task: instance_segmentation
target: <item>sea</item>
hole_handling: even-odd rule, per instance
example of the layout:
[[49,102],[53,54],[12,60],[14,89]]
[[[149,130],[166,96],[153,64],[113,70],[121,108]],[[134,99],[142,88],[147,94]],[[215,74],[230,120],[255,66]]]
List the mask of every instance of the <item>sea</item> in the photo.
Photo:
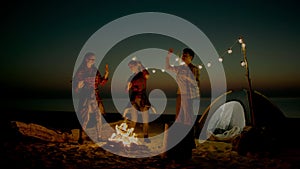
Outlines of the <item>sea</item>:
[[[15,110],[27,112],[33,111],[36,112],[75,112],[76,101],[71,98],[69,99],[30,99],[14,100],[12,101],[8,100],[2,101],[2,107],[6,107],[6,110]],[[287,118],[300,118],[300,97],[293,97],[291,98],[283,97],[268,98],[272,103],[280,109]],[[155,98],[150,100],[151,104],[156,108],[158,114],[171,114],[169,115],[175,114],[176,101],[175,97],[167,100],[165,99]],[[110,99],[103,99],[104,106],[107,113],[122,113],[124,109],[128,103],[128,99],[121,98],[119,99],[114,99],[108,98]],[[204,112],[207,107],[211,104],[212,100],[209,98],[201,98],[200,103],[199,111],[199,115]]]

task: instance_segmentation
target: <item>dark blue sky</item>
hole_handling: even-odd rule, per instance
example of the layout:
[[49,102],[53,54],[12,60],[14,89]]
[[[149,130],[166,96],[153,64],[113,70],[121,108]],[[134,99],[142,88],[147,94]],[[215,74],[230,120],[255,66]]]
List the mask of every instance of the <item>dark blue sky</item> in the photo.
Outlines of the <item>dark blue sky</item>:
[[[299,96],[300,92],[299,64],[300,24],[299,12],[295,1],[228,1],[151,1],[138,0],[134,1],[98,1],[68,1],[62,2],[58,1],[16,2],[7,2],[1,5],[2,59],[0,69],[2,73],[0,82],[4,92],[4,97],[71,97],[71,86],[70,81],[72,77],[75,62],[82,47],[89,38],[99,29],[106,24],[123,16],[140,12],[162,12],[172,14],[185,19],[194,24],[205,33],[220,54],[230,47],[239,36],[243,36],[247,45],[247,53],[253,86],[257,90],[268,95],[285,96]],[[241,88],[246,87],[244,72],[239,63],[241,59],[239,53],[223,59],[229,88]],[[121,43],[115,48],[118,52],[112,50],[109,54],[127,55],[135,50],[150,47],[154,47],[159,37],[154,36],[149,42],[145,41],[140,44],[136,44],[138,37],[134,40]],[[209,88],[208,78],[203,70],[202,82],[204,90]],[[120,58],[114,55],[109,58],[112,68],[118,63]],[[156,46],[166,49],[171,45],[161,44]]]

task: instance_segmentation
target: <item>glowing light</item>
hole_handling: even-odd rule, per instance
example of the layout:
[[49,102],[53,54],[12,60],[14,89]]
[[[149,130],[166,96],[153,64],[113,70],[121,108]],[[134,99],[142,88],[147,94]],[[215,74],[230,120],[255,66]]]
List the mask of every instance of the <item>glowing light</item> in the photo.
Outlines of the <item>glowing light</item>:
[[201,69],[203,68],[202,65],[199,65],[198,68]]
[[137,58],[138,57],[133,57],[132,60],[136,60]]
[[220,57],[218,60],[220,61],[218,62],[223,62],[223,58]]
[[174,60],[179,61],[179,58],[177,58]]
[[185,62],[181,62],[178,64],[183,65],[185,64]]
[[161,69],[162,72],[165,72],[165,69]]
[[209,63],[211,62],[207,63],[207,67],[211,67],[211,63]]
[[246,62],[242,61],[241,60],[241,65],[243,68],[246,64]]
[[242,44],[243,43],[243,39],[240,37],[239,36],[238,42]]
[[233,52],[232,49],[228,49],[227,52],[229,54],[231,54]]
[[173,63],[172,65],[169,66],[174,67]]
[[152,72],[153,73],[155,73],[157,71],[153,69]]
[[148,67],[144,68],[147,70],[148,70]]

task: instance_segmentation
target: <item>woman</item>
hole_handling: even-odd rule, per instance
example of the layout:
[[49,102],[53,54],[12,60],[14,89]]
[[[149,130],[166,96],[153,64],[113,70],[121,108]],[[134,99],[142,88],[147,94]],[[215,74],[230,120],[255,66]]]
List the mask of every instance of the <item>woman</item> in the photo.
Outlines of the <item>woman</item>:
[[141,112],[143,121],[143,127],[144,141],[149,143],[150,141],[148,137],[148,130],[149,124],[148,126],[149,118],[149,108],[151,108],[151,105],[146,92],[147,82],[148,77],[149,79],[149,73],[141,63],[142,62],[133,60],[128,63],[128,65],[133,74],[131,76],[128,80],[127,89],[130,98],[130,102],[124,112],[125,116],[130,107],[131,112],[131,121],[133,121],[133,127],[135,127],[137,121],[138,111]]
[[105,67],[105,72],[104,76],[101,76],[100,72],[94,65],[96,57],[94,53],[88,52],[84,57],[82,64],[79,67],[74,77],[74,84],[73,82],[74,91],[79,97],[79,102],[77,111],[80,117],[80,120],[82,127],[80,134],[80,138],[79,142],[83,143],[82,142],[82,130],[85,130],[90,119],[90,114],[95,113],[96,117],[97,141],[101,140],[102,124],[101,114],[105,114],[106,113],[101,99],[98,87],[103,86],[107,83],[108,79],[109,69],[107,63]]

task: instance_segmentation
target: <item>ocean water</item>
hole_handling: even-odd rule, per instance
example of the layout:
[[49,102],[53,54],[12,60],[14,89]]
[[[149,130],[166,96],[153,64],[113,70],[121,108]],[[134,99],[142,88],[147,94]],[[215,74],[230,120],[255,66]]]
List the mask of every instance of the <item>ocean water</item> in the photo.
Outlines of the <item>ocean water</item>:
[[273,103],[283,112],[286,117],[293,118],[300,118],[300,97],[296,97],[298,98],[270,98],[271,102]]
[[[28,99],[24,100],[13,100],[15,101],[7,100],[3,100],[2,103],[4,108],[8,110],[11,109],[15,110],[36,111],[48,111],[70,112],[74,112],[74,104],[72,99]],[[291,118],[300,118],[300,98],[280,98],[269,98],[269,100],[281,110],[286,117]],[[175,98],[167,99],[149,99],[154,106],[159,114],[175,114],[175,110],[176,102]],[[108,99],[103,99],[103,103],[105,107],[107,113],[122,113],[128,102],[128,99],[114,99],[116,100]],[[209,106],[211,102],[210,98],[202,98],[200,101],[200,108],[199,115]]]

